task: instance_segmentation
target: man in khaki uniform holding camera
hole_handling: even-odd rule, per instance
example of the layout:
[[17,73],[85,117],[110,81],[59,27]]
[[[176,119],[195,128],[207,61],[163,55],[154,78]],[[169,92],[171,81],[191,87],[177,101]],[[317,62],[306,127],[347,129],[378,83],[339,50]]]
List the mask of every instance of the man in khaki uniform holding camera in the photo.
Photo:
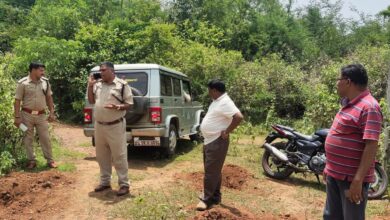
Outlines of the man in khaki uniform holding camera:
[[[18,128],[22,122],[27,128],[23,140],[27,153],[27,157],[29,161],[27,167],[28,169],[32,169],[36,167],[36,159],[33,148],[34,128],[35,128],[39,136],[39,141],[45,158],[49,167],[53,168],[57,167],[53,159],[48,127],[48,121],[51,122],[55,120],[54,107],[51,87],[47,78],[43,77],[45,73],[45,65],[38,63],[31,63],[29,67],[29,76],[25,77],[18,81],[15,97],[14,108],[14,123]],[[47,106],[50,112],[47,119],[45,107]]]
[[95,188],[95,192],[99,192],[111,188],[110,180],[111,182],[112,163],[116,170],[118,177],[118,184],[120,187],[117,193],[118,196],[129,194],[128,167],[127,154],[126,125],[126,121],[124,117],[127,111],[133,103],[133,99],[131,90],[126,81],[115,77],[114,66],[111,62],[103,62],[100,66],[101,79],[96,80],[92,74],[88,81],[88,99],[89,103],[94,104],[95,132],[94,136],[96,148],[96,155],[100,170],[100,184]]

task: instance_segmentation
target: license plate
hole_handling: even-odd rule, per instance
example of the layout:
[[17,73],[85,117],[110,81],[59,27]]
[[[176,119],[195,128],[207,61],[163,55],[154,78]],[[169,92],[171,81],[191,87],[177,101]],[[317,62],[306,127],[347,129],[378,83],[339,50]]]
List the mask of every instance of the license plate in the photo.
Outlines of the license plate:
[[158,137],[153,138],[155,139],[147,140],[140,140],[140,138],[138,137],[134,137],[134,146],[160,146],[160,138]]

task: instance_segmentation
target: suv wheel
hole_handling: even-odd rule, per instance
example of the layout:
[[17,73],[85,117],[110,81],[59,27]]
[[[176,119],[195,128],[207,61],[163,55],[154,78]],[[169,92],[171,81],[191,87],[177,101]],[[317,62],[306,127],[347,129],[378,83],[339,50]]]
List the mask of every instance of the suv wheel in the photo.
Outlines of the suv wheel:
[[168,142],[166,148],[166,153],[167,157],[171,157],[175,154],[177,143],[177,134],[175,125],[171,124],[170,123],[169,131]]

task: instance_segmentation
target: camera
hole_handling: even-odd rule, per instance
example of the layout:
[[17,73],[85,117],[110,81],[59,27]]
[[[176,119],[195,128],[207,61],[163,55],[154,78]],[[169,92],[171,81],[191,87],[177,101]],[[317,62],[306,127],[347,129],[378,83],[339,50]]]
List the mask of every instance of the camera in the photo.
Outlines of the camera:
[[96,81],[97,80],[101,78],[101,74],[99,72],[95,72],[94,74],[93,72],[93,77]]

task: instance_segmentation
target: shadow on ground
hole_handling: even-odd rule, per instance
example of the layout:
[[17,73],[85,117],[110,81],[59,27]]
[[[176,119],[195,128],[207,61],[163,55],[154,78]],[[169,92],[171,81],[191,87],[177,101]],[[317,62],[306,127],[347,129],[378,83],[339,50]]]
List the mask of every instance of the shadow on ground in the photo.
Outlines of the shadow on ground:
[[[168,164],[175,160],[175,158],[179,155],[187,154],[188,153],[198,146],[197,142],[193,142],[188,139],[180,139],[177,144],[176,153],[175,155],[169,158],[165,153],[165,149],[158,147],[134,147],[128,146],[128,156],[129,168],[134,169],[145,170],[149,167],[155,167],[160,168],[164,167]],[[96,161],[96,157],[85,157],[84,160],[92,161]]]
[[[313,174],[313,178],[308,176],[306,177],[299,175],[301,176],[291,176],[288,178],[284,180],[278,180],[270,178],[267,178],[268,180],[282,184],[290,186],[294,186],[307,187],[312,188],[318,191],[326,192],[326,188],[325,184],[321,183],[319,183],[316,179],[314,175]],[[322,176],[320,176],[320,181],[322,181]]]
[[118,191],[114,190],[107,189],[107,190],[100,192],[96,192],[92,191],[88,193],[89,197],[95,198],[100,200],[104,202],[104,203],[108,205],[112,205],[122,201],[131,198],[132,198],[136,197],[130,194],[122,196],[117,196],[116,193]]

